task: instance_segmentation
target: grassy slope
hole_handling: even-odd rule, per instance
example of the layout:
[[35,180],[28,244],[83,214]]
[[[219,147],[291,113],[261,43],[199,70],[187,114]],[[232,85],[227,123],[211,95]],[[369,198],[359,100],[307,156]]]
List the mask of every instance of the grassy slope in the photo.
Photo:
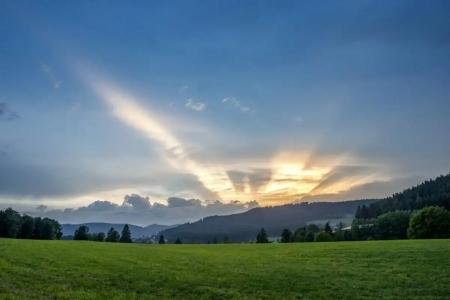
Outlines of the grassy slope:
[[0,239],[0,299],[16,296],[26,298],[80,298],[84,299],[99,298],[119,299],[172,297],[193,298],[303,298],[307,299],[332,298],[336,299],[369,298],[376,299],[385,298],[450,299],[450,240],[392,241],[259,245],[253,244],[231,245],[134,245],[87,242],[61,241],[33,241]]

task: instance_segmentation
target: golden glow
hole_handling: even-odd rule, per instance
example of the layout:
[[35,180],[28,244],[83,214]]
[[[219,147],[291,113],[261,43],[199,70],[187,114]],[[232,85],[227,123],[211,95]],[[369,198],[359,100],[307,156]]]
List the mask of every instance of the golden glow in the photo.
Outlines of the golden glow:
[[311,192],[321,181],[329,171],[329,169],[320,167],[305,167],[305,163],[304,163],[306,156],[302,156],[284,153],[277,156],[272,164],[273,173],[270,181],[266,186],[263,192],[266,196],[263,198],[268,198],[272,195],[279,197],[285,197],[291,201],[293,197],[298,200],[303,196]]
[[[244,162],[236,163],[237,167],[216,164],[210,165],[199,162],[192,159],[181,141],[150,111],[141,105],[137,99],[125,93],[117,87],[96,78],[89,76],[94,90],[99,96],[110,108],[115,117],[130,127],[142,133],[150,140],[158,142],[163,151],[163,156],[169,164],[180,172],[194,174],[202,184],[220,200],[231,201],[235,200],[246,201],[256,200],[264,205],[271,204],[282,204],[300,200],[304,197],[344,191],[358,184],[365,183],[371,178],[354,178],[343,180],[339,180],[323,188],[319,186],[327,177],[339,161],[335,158],[329,161],[322,160],[320,165],[311,163],[311,153],[279,153],[270,161],[259,162],[257,166]],[[256,169],[269,170],[269,177],[260,184],[255,184],[252,172]],[[243,176],[238,183],[232,181],[227,172],[229,170],[242,170]]]

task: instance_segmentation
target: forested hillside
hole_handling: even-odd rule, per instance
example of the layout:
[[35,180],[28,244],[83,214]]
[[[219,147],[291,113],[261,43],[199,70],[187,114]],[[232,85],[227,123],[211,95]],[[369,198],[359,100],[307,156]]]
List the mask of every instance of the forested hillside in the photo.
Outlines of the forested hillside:
[[285,205],[281,206],[255,208],[243,213],[225,216],[214,216],[208,217],[193,223],[187,223],[171,229],[165,230],[161,233],[170,243],[179,238],[184,242],[191,243],[222,242],[226,240],[234,242],[246,242],[255,239],[257,232],[264,226],[269,236],[279,236],[280,232],[285,228],[294,229],[304,226],[309,222],[319,220],[324,220],[344,218],[354,215],[358,206],[369,203],[374,200],[358,200],[356,201],[305,203]]
[[395,194],[390,197],[373,202],[368,205],[364,205],[359,208],[356,213],[356,218],[361,219],[367,219],[374,218],[384,213],[397,210],[404,210],[408,211],[420,209],[427,206],[440,206],[450,210],[450,174],[440,176],[433,180],[429,180],[416,186]]

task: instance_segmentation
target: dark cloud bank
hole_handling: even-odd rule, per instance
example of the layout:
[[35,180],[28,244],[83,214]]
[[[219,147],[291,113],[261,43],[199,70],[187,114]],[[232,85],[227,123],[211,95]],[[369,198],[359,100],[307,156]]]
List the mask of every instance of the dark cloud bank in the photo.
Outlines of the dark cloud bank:
[[35,211],[30,213],[34,215],[50,217],[56,219],[62,223],[106,222],[115,223],[128,223],[137,225],[162,224],[178,224],[197,220],[210,215],[226,215],[245,211],[258,206],[258,202],[254,201],[243,203],[238,201],[234,201],[229,203],[223,203],[219,201],[211,201],[204,203],[197,199],[187,199],[174,197],[168,198],[167,204],[151,203],[148,197],[145,197],[135,194],[125,196],[123,203],[120,205],[107,201],[97,200],[87,206],[76,208],[70,208],[59,210],[47,210],[44,206],[39,206]]

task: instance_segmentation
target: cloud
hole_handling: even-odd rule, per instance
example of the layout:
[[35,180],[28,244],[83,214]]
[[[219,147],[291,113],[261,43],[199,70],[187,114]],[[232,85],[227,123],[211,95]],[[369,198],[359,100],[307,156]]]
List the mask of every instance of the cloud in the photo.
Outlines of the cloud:
[[151,204],[149,200],[149,197],[144,197],[140,196],[137,194],[133,194],[131,195],[126,195],[124,200],[123,205],[129,205],[134,208],[137,209],[147,209],[151,207]]
[[204,110],[206,108],[206,104],[202,102],[194,100],[195,99],[189,98],[186,103],[185,106],[187,108],[196,111],[200,112]]
[[86,206],[79,207],[74,209],[40,209],[39,207],[33,211],[28,211],[29,215],[44,216],[54,218],[63,223],[103,222],[126,223],[140,225],[147,225],[156,223],[161,224],[177,224],[194,221],[210,215],[224,215],[242,212],[260,205],[255,201],[246,202],[234,201],[226,203],[216,200],[203,203],[197,199],[188,199],[177,197],[172,197],[167,199],[167,204],[155,203],[151,203],[148,198],[137,194],[125,195],[123,204],[119,205],[106,200],[97,200]]
[[115,209],[119,206],[116,204],[112,203],[108,201],[102,201],[98,200],[90,204],[86,207],[82,207],[77,210],[94,212],[110,211]]
[[41,70],[45,73],[52,84],[54,89],[57,89],[61,87],[62,81],[58,80],[51,69],[47,64],[41,64]]
[[202,204],[202,202],[200,200],[196,199],[189,199],[189,200],[182,198],[175,197],[171,197],[167,199],[168,205],[168,207],[184,207],[197,206],[201,206]]
[[189,88],[189,85],[184,85],[179,88],[179,92],[180,94],[185,92],[189,90],[190,86]]
[[337,166],[331,170],[320,182],[311,192],[311,194],[318,193],[326,192],[325,191],[342,182],[348,182],[352,180],[357,180],[369,176],[374,172],[373,168],[365,166]]
[[9,121],[11,121],[19,118],[19,116],[16,112],[12,111],[6,103],[2,102],[0,102],[0,120]]
[[136,99],[117,88],[95,76],[91,75],[87,76],[94,90],[100,97],[111,109],[115,117],[130,127],[143,134],[152,142],[156,142],[163,147],[165,157],[172,167],[183,173],[189,173],[193,175],[210,191],[220,199],[220,192],[230,190],[232,186],[224,169],[220,166],[205,166],[193,160],[180,140],[174,135],[170,129],[161,122],[147,109],[141,106]]
[[355,200],[364,198],[367,199],[377,199],[387,197],[395,193],[399,192],[403,189],[419,184],[423,179],[416,177],[409,177],[388,181],[377,181],[366,183],[356,185],[344,191],[341,191],[334,193],[311,195],[307,195],[302,198],[302,201],[334,201]]
[[223,99],[222,98],[222,103],[225,104],[227,104],[243,113],[253,112],[252,111],[252,109],[247,106],[244,105],[234,97],[227,97]]

